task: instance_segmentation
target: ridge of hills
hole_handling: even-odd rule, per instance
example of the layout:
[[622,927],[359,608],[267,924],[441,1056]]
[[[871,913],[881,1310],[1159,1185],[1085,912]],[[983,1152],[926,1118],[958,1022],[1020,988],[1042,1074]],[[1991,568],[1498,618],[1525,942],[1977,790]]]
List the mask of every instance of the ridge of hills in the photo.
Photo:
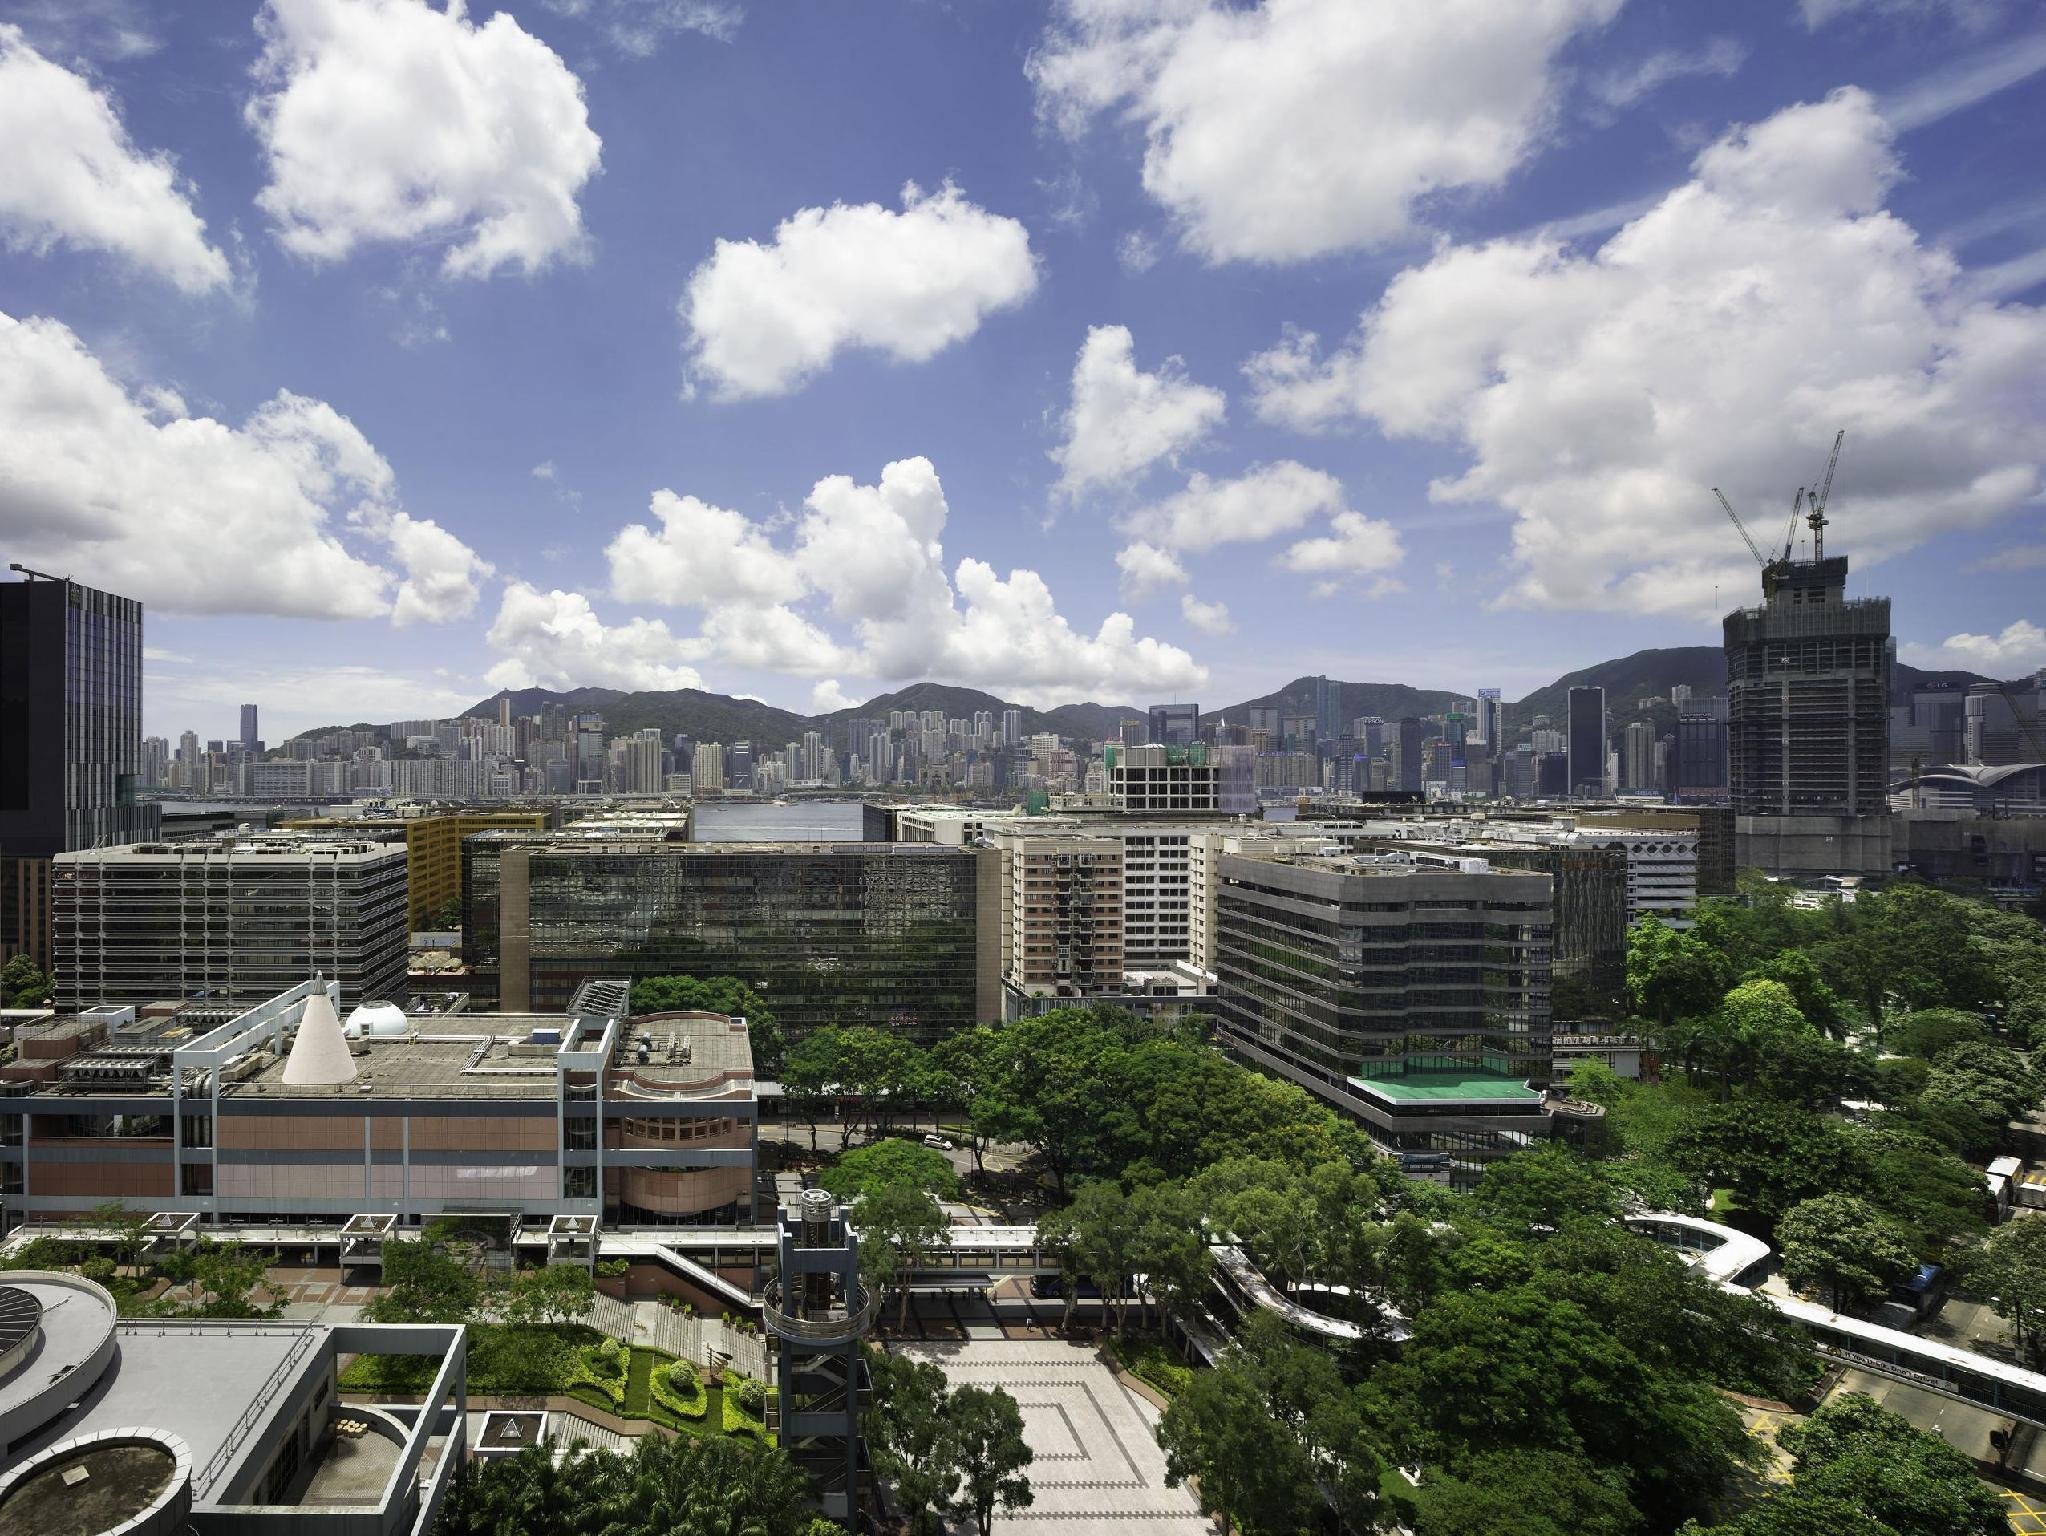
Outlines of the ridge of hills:
[[[978,711],[1020,710],[1025,730],[1098,741],[1114,734],[1118,721],[1145,714],[1137,705],[1076,702],[1042,710],[1013,704],[981,690],[923,681],[828,714],[807,716],[749,699],[700,690],[630,691],[593,687],[559,691],[537,688],[508,690],[513,715],[535,715],[547,706],[602,714],[607,734],[628,734],[648,726],[703,741],[753,740],[757,748],[776,748],[810,730],[826,731],[897,710],[941,710],[949,717],[969,718]],[[1636,700],[1659,695],[1665,700],[1672,686],[1689,686],[1698,697],[1719,694],[1726,688],[1723,652],[1715,645],[1647,649],[1575,670],[1505,706],[1508,732],[1524,731],[1538,713],[1561,719],[1570,687],[1603,686],[1614,721],[1675,715],[1665,701],[1660,711],[1639,709]],[[1340,721],[1375,715],[1388,720],[1442,713],[1475,692],[1416,688],[1402,683],[1336,681]],[[1316,678],[1297,677],[1276,691],[1202,714],[1242,724],[1250,707],[1277,707],[1290,714],[1313,714]],[[1966,671],[1929,672],[1897,661],[1892,674],[1893,700],[1931,682],[1964,686],[1994,680]],[[482,700],[463,712],[465,717],[495,718],[501,693]],[[326,726],[298,734],[303,737],[351,727]]]

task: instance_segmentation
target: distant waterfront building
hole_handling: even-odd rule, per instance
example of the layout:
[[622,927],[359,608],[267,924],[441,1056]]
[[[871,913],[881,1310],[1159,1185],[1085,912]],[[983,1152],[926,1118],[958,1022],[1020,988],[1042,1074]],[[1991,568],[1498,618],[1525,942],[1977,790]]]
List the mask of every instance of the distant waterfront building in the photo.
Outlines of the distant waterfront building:
[[240,706],[240,728],[239,743],[244,751],[253,753],[261,749],[258,706],[253,703],[245,703]]
[[1496,755],[1501,753],[1504,735],[1502,690],[1496,688],[1482,688],[1478,690],[1476,715],[1477,737]]
[[1315,676],[1314,681],[1315,730],[1318,743],[1331,743],[1339,739],[1341,716],[1341,684],[1324,676]]
[[[64,579],[35,578],[0,583],[0,721],[4,721],[5,747],[0,749],[0,960],[21,951],[47,969],[53,957],[51,926],[51,859],[65,851],[153,838],[160,833],[160,810],[134,799],[142,764],[143,604]],[[187,736],[196,760],[197,738]]]
[[1493,868],[1483,859],[1431,860],[1399,852],[1384,856],[1247,851],[1219,858],[1215,1006],[1220,1044],[1254,1064],[1289,1078],[1361,1121],[1373,1137],[1413,1170],[1470,1182],[1488,1160],[1520,1149],[1547,1130],[1543,1093],[1552,1062],[1550,1012],[1552,894],[1547,874]]
[[691,843],[590,835],[573,826],[558,835],[486,833],[464,840],[467,894],[464,934],[474,994],[509,1011],[562,1009],[586,979],[603,976],[735,976],[758,989],[792,1037],[829,1024],[868,1024],[927,1041],[1000,1016],[1001,864],[996,850],[875,843]]
[[1606,793],[1607,745],[1605,690],[1601,687],[1573,687],[1568,691],[1566,747],[1568,762],[1568,793],[1574,798],[1600,798]]
[[1773,562],[1763,571],[1763,605],[1729,613],[1723,622],[1729,693],[1730,796],[1736,813],[1740,865],[1790,875],[1888,872],[1891,864],[1888,789],[1889,688],[1891,671],[1890,607],[1888,598],[1846,599],[1848,559],[1838,556],[1815,560]]
[[696,745],[692,762],[692,791],[698,795],[721,792],[727,785],[724,747],[719,743],[704,742]]
[[254,839],[135,844],[61,854],[54,862],[53,903],[59,1006],[70,1010],[198,997],[254,1005],[317,973],[340,983],[345,1005],[378,998],[401,1003],[408,997],[406,851],[398,844],[268,836]]
[[1655,760],[1656,737],[1653,725],[1644,721],[1629,722],[1622,733],[1621,758],[1622,765],[1620,787],[1633,791],[1660,790],[1661,786]]

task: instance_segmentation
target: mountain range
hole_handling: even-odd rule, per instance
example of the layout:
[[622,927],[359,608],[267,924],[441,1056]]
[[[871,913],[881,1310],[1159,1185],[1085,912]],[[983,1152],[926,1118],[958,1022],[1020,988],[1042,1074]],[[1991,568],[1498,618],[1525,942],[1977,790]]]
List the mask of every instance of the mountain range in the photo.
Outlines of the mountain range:
[[[1097,741],[1114,735],[1120,720],[1142,717],[1145,711],[1134,704],[1069,703],[1046,711],[1015,705],[979,690],[922,682],[829,714],[807,717],[754,700],[695,690],[629,692],[595,687],[561,691],[531,688],[508,691],[513,716],[535,715],[547,706],[602,715],[607,734],[619,735],[654,726],[670,739],[679,732],[699,741],[749,740],[771,749],[816,729],[828,733],[852,720],[885,717],[892,711],[940,710],[948,717],[970,718],[979,711],[1021,710],[1025,730]],[[1560,720],[1570,688],[1584,686],[1604,687],[1615,726],[1635,717],[1664,721],[1674,710],[1638,708],[1638,699],[1668,696],[1672,686],[1684,685],[1701,697],[1725,692],[1725,663],[1719,646],[1653,648],[1574,671],[1506,706],[1508,733],[1524,732],[1537,714]],[[1394,719],[1443,713],[1471,693],[1415,688],[1402,683],[1337,681],[1339,719],[1344,722],[1366,716]],[[1317,678],[1305,675],[1268,694],[1202,714],[1245,724],[1249,708],[1275,706],[1289,714],[1314,714]],[[1931,682],[1965,685],[1992,680],[1970,672],[1927,672],[1898,661],[1893,668],[1893,698]],[[464,711],[466,717],[495,718],[502,695],[492,695]],[[315,735],[344,727],[327,726],[300,734]]]

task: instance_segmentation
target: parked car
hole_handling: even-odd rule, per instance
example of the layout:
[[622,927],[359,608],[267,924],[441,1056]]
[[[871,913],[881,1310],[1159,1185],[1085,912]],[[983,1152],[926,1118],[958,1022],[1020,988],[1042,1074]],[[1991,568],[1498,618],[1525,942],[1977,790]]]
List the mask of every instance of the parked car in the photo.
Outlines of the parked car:
[[956,1150],[954,1142],[942,1135],[935,1133],[925,1134],[921,1141],[925,1147],[947,1152]]

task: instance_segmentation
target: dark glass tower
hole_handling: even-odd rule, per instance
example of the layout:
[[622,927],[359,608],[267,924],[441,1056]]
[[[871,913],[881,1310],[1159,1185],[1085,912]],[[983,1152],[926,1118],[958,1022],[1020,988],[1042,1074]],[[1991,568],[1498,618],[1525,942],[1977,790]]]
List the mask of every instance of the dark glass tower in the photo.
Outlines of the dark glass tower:
[[143,604],[70,581],[24,572],[30,579],[0,584],[0,721],[6,721],[7,747],[0,751],[0,954],[26,950],[47,968],[50,955],[49,860],[61,852],[147,840],[160,834],[160,811],[134,802],[141,754]]
[[1604,792],[1607,750],[1605,689],[1598,687],[1572,687],[1568,694],[1567,737],[1569,794],[1578,798],[1600,798]]

